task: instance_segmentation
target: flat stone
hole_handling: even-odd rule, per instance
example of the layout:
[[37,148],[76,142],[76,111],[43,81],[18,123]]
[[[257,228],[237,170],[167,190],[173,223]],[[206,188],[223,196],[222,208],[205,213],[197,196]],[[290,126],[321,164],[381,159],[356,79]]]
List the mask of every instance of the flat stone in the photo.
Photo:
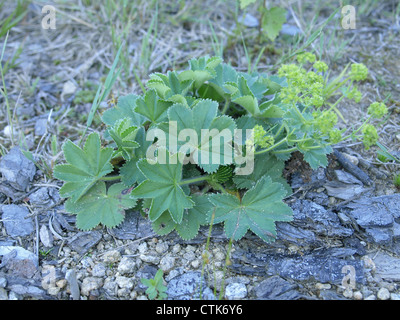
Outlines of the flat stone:
[[49,248],[53,247],[53,236],[49,229],[48,229],[46,225],[43,224],[40,229],[39,234],[40,239],[42,243],[45,247]]
[[324,186],[327,191],[328,196],[330,196],[343,200],[349,200],[354,198],[360,195],[366,191],[368,189],[358,184],[349,184],[338,181],[329,181],[328,183],[324,184]]
[[147,237],[156,236],[156,234],[153,230],[151,225],[151,221],[142,217],[138,211],[128,211],[124,220],[121,224],[114,228],[109,231],[115,237],[119,239],[128,240],[133,240]]
[[400,258],[393,257],[387,254],[381,252],[376,255],[376,256],[373,260],[375,264],[375,275],[385,280],[390,281],[400,281]]
[[289,282],[278,276],[272,276],[262,281],[255,289],[255,293],[257,298],[263,300],[297,300],[303,297],[301,293],[297,291],[298,285]]
[[[315,250],[303,255],[297,254],[286,255],[275,253],[271,253],[253,252],[253,250],[245,250],[237,249],[232,255],[235,263],[231,267],[235,272],[247,274],[254,274],[261,275],[263,274],[278,275],[285,278],[302,281],[306,281],[311,279],[323,283],[340,284],[344,276],[342,273],[342,268],[347,265],[353,266],[355,270],[357,283],[365,283],[364,269],[363,262],[353,256],[357,250],[350,248],[332,248],[328,249]],[[246,267],[247,263],[251,267]]]
[[20,148],[17,146],[11,149],[0,161],[0,171],[7,182],[14,188],[21,191],[26,191],[29,184],[33,179],[36,172],[36,168],[34,163],[32,161],[25,157]]
[[397,221],[400,217],[400,194],[393,194],[393,195],[374,197],[364,197],[358,200],[352,202],[346,205],[346,207],[352,209],[350,213],[359,225],[364,228],[371,227],[390,227],[393,225],[395,218]]
[[[188,272],[174,278],[170,280],[168,284],[166,293],[169,299],[176,300],[186,300],[199,299],[199,298],[207,300],[214,300],[215,298],[210,288],[206,287],[205,281],[200,272]],[[202,292],[200,296],[200,284],[202,287]]]
[[32,219],[28,217],[29,215],[29,211],[26,207],[12,204],[10,205],[4,205],[0,208],[3,211],[2,218],[3,223],[6,229],[8,235],[12,237],[17,237],[21,236],[21,237],[30,235],[34,230],[34,225]]
[[79,254],[83,255],[90,250],[90,248],[94,246],[101,240],[102,236],[102,235],[99,231],[93,230],[94,231],[84,232],[80,232],[78,233],[68,240],[68,245]]
[[310,230],[319,235],[325,236],[346,237],[353,235],[353,230],[342,225],[338,216],[334,212],[327,210],[323,207],[311,201],[307,200],[296,200],[291,206],[293,210],[293,224],[300,226],[304,229]]
[[57,189],[53,188],[45,187],[41,187],[36,191],[30,194],[29,197],[29,202],[34,205],[37,206],[43,207],[44,206],[48,206],[46,207],[52,206],[56,204],[60,201],[60,197]]
[[5,265],[6,261],[10,259],[23,260],[30,260],[34,263],[35,267],[39,266],[38,262],[37,257],[34,253],[23,248],[18,246],[0,246],[0,256],[4,256],[3,257],[2,265]]
[[241,283],[238,283],[234,282],[236,283],[231,283],[226,286],[225,291],[225,296],[228,300],[232,300],[243,299],[247,297],[247,288],[245,284]]

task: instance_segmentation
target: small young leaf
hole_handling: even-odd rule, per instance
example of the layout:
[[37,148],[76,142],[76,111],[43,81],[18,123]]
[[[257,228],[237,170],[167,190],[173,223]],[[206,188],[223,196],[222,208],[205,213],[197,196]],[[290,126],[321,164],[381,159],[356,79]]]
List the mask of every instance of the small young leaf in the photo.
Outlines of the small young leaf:
[[258,0],[240,0],[240,7],[242,10],[246,8],[249,5],[257,1]]
[[120,224],[123,220],[125,216],[125,209],[133,208],[136,204],[136,199],[130,194],[129,190],[121,183],[113,184],[107,191],[105,182],[99,181],[83,196],[78,201],[74,202],[69,198],[65,204],[66,210],[77,215],[76,224],[79,229],[84,230],[91,230],[99,224],[112,228]]
[[139,147],[139,144],[135,140],[137,130],[137,126],[130,126],[130,118],[125,118],[116,122],[108,131],[111,137],[117,145],[117,150],[114,151],[113,157],[117,157],[119,154],[126,160],[130,160],[132,156],[133,152],[135,148]]
[[138,148],[134,149],[134,156],[128,161],[124,164],[120,170],[121,179],[124,184],[129,187],[136,183],[140,183],[146,179],[141,172],[137,167],[137,161],[142,158],[145,158],[148,147],[153,143],[146,140],[146,134],[145,129],[141,126],[136,133],[135,141],[139,144]]
[[168,71],[168,74],[155,73],[150,76],[150,80],[146,84],[149,89],[156,89],[158,96],[162,99],[167,100],[174,95],[179,94],[184,96],[193,84],[193,80],[189,79],[181,81],[176,71]]
[[282,28],[282,25],[285,23],[286,19],[286,10],[282,8],[278,7],[273,7],[270,9],[265,9],[265,11],[263,11],[262,20],[262,25],[263,31],[270,40],[273,41],[275,40]]
[[156,124],[166,120],[167,117],[166,112],[173,102],[163,101],[158,98],[155,90],[148,90],[143,98],[137,98],[135,111],[140,114],[144,116],[148,119],[154,124]]

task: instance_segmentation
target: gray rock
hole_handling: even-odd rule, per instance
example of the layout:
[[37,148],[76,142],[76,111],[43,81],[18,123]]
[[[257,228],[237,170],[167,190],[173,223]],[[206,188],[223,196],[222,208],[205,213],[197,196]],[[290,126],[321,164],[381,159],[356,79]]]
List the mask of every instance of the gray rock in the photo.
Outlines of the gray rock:
[[81,287],[81,294],[85,296],[88,296],[90,293],[90,291],[99,289],[103,284],[103,280],[102,278],[94,277],[87,277],[83,279]]
[[74,269],[71,269],[66,272],[66,276],[65,277],[69,284],[72,300],[79,300],[80,298],[80,292],[79,285],[78,285],[76,273]]
[[400,219],[400,194],[395,194],[393,195],[374,197],[363,197],[360,199],[350,203],[345,207],[352,209],[350,212],[351,215],[361,227],[365,228],[370,227],[390,227],[393,225],[394,219]]
[[8,294],[6,290],[4,288],[0,287],[0,301],[7,300],[8,300]]
[[29,200],[31,204],[42,207],[45,206],[47,207],[52,206],[56,204],[60,201],[60,197],[57,189],[53,188],[46,187],[42,187],[37,190],[29,195]]
[[380,288],[377,294],[377,298],[380,300],[389,300],[390,298],[390,293],[388,289],[383,287],[384,288]]
[[38,136],[43,136],[47,131],[47,118],[41,118],[43,119],[38,119],[35,123],[35,135]]
[[161,267],[159,268],[163,270],[163,272],[169,272],[174,268],[175,264],[176,258],[168,254],[161,258],[159,266]]
[[31,160],[27,159],[18,146],[11,149],[2,159],[0,162],[0,171],[5,179],[10,185],[16,189],[21,191],[25,191],[32,180],[36,172],[36,168],[34,163]]
[[2,216],[2,220],[5,227],[8,235],[12,237],[16,237],[21,236],[21,237],[30,235],[34,230],[34,225],[32,219],[28,217],[29,215],[29,210],[25,207],[12,204],[10,205],[3,205],[1,208],[3,212]]
[[90,250],[89,249],[95,245],[101,240],[102,236],[102,235],[99,231],[93,230],[95,231],[84,232],[80,232],[75,235],[68,240],[68,245],[79,254],[83,255]]
[[353,230],[349,227],[343,226],[337,214],[312,201],[306,200],[297,200],[290,205],[293,210],[293,222],[276,222],[278,239],[299,245],[307,245],[316,246],[322,244],[323,239],[319,238],[328,236],[335,237],[348,237],[353,234]]
[[0,288],[5,288],[7,284],[7,279],[4,277],[0,277]]
[[136,267],[135,259],[134,259],[130,257],[122,257],[122,258],[118,265],[118,271],[121,275],[130,274],[134,272]]
[[351,184],[345,183],[338,181],[330,181],[323,185],[326,189],[328,195],[342,200],[349,200],[354,198],[362,194],[368,190],[369,189],[365,188],[361,185],[357,184]]
[[301,33],[301,30],[296,26],[288,24],[283,24],[280,32],[283,34],[291,36],[294,36]]
[[[37,256],[33,253],[21,247],[17,246],[0,246],[0,256],[5,256],[11,254],[13,254],[13,258],[21,260],[26,259],[30,259],[36,261],[37,261]],[[2,266],[4,263],[4,261],[2,261]],[[7,258],[3,257],[3,260]],[[36,264],[38,267],[38,262],[37,264]]]
[[293,210],[293,224],[312,231],[318,235],[327,236],[332,236],[347,237],[353,235],[353,230],[342,225],[338,217],[334,212],[327,210],[323,207],[311,201],[307,200],[296,200],[291,206]]
[[46,225],[42,225],[39,232],[39,236],[42,243],[45,247],[49,248],[53,247],[53,236],[49,229],[48,229]]
[[377,276],[387,281],[400,281],[400,258],[393,257],[389,255],[382,252],[381,252],[376,255],[376,256],[373,261],[374,261],[376,269],[375,274]]
[[[297,254],[288,255],[273,253],[267,253],[257,252],[247,249],[248,250],[237,249],[232,255],[234,262],[231,268],[238,273],[262,275],[266,273],[272,275],[278,275],[285,278],[302,281],[313,279],[318,282],[325,283],[340,284],[344,276],[342,273],[342,268],[347,265],[352,265],[356,271],[356,283],[365,283],[364,267],[362,262],[353,256],[357,250],[350,248],[333,248],[327,249],[315,250],[303,255]],[[251,265],[247,268],[243,263]]]
[[[167,294],[169,299],[176,300],[186,300],[199,299],[212,300],[216,299],[211,290],[211,289],[206,286],[205,281],[200,272],[187,272],[170,280],[167,286]],[[200,287],[202,288],[202,292],[200,292]]]
[[115,278],[115,282],[118,284],[119,288],[125,288],[129,290],[130,290],[133,288],[134,284],[133,278],[124,276],[118,276]]
[[36,255],[29,251],[21,247],[15,246],[0,246],[0,256],[3,256],[0,268],[4,267],[6,269],[10,271],[14,274],[21,277],[28,278],[32,278],[36,276],[38,272],[38,267],[39,263]]
[[258,299],[267,300],[297,300],[302,298],[302,294],[298,290],[298,285],[289,282],[278,276],[273,276],[266,279],[261,282],[255,289],[255,294]]
[[153,230],[151,225],[151,221],[142,217],[138,211],[130,211],[126,213],[124,221],[118,226],[110,230],[110,233],[115,237],[119,239],[132,240],[148,237],[157,235]]
[[41,287],[40,281],[33,279],[29,279],[13,274],[6,274],[5,276],[7,280],[7,284],[6,289],[11,291],[9,293],[9,298],[11,301],[11,295],[18,296],[27,297],[27,298],[31,297],[39,299],[49,299],[49,297],[46,293]]
[[247,288],[245,284],[241,283],[234,282],[227,285],[225,289],[225,296],[228,300],[232,300],[243,299],[247,297]]
[[[100,262],[101,263],[96,263],[92,269],[92,276],[97,277],[104,277],[106,274],[107,268],[105,264]],[[117,270],[121,273],[122,274],[121,270]]]
[[259,26],[259,22],[258,19],[249,13],[247,13],[238,18],[239,23],[240,23],[247,27],[254,28]]
[[368,241],[382,245],[392,245],[394,240],[398,239],[400,236],[400,226],[396,221],[400,221],[400,194],[395,194],[391,195],[374,197],[363,197],[346,205],[343,210],[361,227],[365,229],[365,233]]
[[[158,270],[155,266],[145,264],[140,268],[136,274],[136,278],[139,279],[143,278],[148,279],[153,279]],[[138,281],[137,289],[138,291],[142,291],[144,292],[147,288],[141,281]]]
[[393,233],[391,228],[388,229],[384,228],[365,228],[365,233],[367,236],[368,241],[378,244],[383,245],[390,244],[392,243]]

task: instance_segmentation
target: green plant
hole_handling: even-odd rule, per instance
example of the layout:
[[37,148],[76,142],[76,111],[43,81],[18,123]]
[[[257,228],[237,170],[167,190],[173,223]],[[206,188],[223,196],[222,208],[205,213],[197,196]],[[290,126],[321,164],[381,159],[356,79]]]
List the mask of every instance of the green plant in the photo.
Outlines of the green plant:
[[159,269],[153,279],[151,279],[141,278],[141,282],[146,286],[148,287],[146,290],[146,295],[147,293],[149,299],[152,300],[162,300],[167,298],[167,294],[165,293],[167,289],[167,288],[163,283],[163,270]]
[[[275,7],[267,8],[266,1],[262,0],[264,1],[259,1],[259,6],[258,10],[261,14],[261,20],[259,34],[261,39],[261,35],[267,38],[271,41],[275,40],[281,30],[283,25],[286,21],[286,15],[287,11],[284,9],[279,7]],[[239,0],[240,8],[244,9],[251,4],[257,2],[257,0]]]
[[[30,2],[31,1],[22,0],[18,0],[15,8],[13,12],[8,16],[0,21],[0,38],[7,34],[11,29],[15,26],[24,18],[28,11],[27,8]],[[0,4],[0,11],[1,11],[5,3],[3,0]]]
[[[60,191],[61,196],[68,199],[65,204],[66,210],[77,215],[76,227],[87,231],[101,224],[113,228],[123,221],[126,209],[137,208],[151,220],[153,229],[162,236],[174,230],[184,239],[191,239],[197,235],[200,225],[224,223],[226,236],[233,240],[239,240],[250,230],[269,243],[276,238],[275,221],[291,221],[293,210],[282,200],[291,193],[291,188],[282,176],[285,163],[295,151],[302,153],[305,161],[314,169],[328,164],[327,154],[332,153],[332,145],[351,138],[363,140],[367,148],[376,142],[377,136],[370,121],[387,113],[386,106],[374,103],[368,109],[368,116],[360,127],[348,131],[336,129],[338,118],[337,102],[331,106],[325,99],[327,89],[331,97],[340,94],[346,82],[335,82],[334,89],[329,88],[328,70],[324,63],[316,61],[315,56],[304,53],[298,57],[299,64],[282,65],[276,76],[255,72],[250,74],[237,71],[217,57],[204,57],[190,60],[188,70],[151,74],[144,95],[131,94],[119,98],[117,105],[105,111],[101,118],[107,128],[103,136],[108,146],[103,146],[99,133],[90,133],[83,148],[68,140],[63,144],[63,151],[67,163],[54,167],[54,177],[65,182]],[[358,66],[351,69],[350,76],[362,80],[365,76],[365,69]]]
[[400,188],[400,174],[396,174],[393,179],[393,181],[394,185],[398,188]]

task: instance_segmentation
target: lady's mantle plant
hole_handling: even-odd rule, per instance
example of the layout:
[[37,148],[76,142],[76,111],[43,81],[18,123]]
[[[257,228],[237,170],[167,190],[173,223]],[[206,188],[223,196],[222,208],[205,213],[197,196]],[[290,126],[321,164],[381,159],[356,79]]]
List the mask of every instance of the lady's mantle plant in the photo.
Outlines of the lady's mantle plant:
[[293,211],[282,200],[291,193],[290,185],[281,177],[285,162],[294,151],[300,151],[313,169],[328,165],[327,154],[332,153],[332,145],[350,138],[362,139],[367,149],[379,139],[370,119],[383,117],[387,112],[386,105],[377,102],[370,105],[365,121],[359,128],[350,130],[336,128],[338,117],[342,117],[336,106],[344,98],[360,101],[361,95],[355,84],[367,77],[368,71],[363,64],[352,64],[348,72],[348,65],[339,76],[332,79],[328,78],[328,66],[309,52],[298,56],[298,64],[282,65],[276,76],[259,73],[250,74],[239,72],[216,57],[205,57],[190,60],[188,70],[152,74],[147,84],[147,91],[141,96],[132,94],[119,98],[118,104],[103,113],[102,120],[107,127],[102,141],[98,133],[91,133],[82,148],[68,140],[63,146],[66,163],[54,167],[54,177],[65,182],[60,191],[61,196],[67,198],[64,209],[77,215],[76,226],[85,231],[100,225],[115,227],[123,221],[127,209],[137,208],[151,220],[154,231],[162,236],[174,230],[185,240],[195,237],[201,224],[224,223],[226,236],[237,241],[250,230],[268,243],[276,238],[275,221],[291,221]]

